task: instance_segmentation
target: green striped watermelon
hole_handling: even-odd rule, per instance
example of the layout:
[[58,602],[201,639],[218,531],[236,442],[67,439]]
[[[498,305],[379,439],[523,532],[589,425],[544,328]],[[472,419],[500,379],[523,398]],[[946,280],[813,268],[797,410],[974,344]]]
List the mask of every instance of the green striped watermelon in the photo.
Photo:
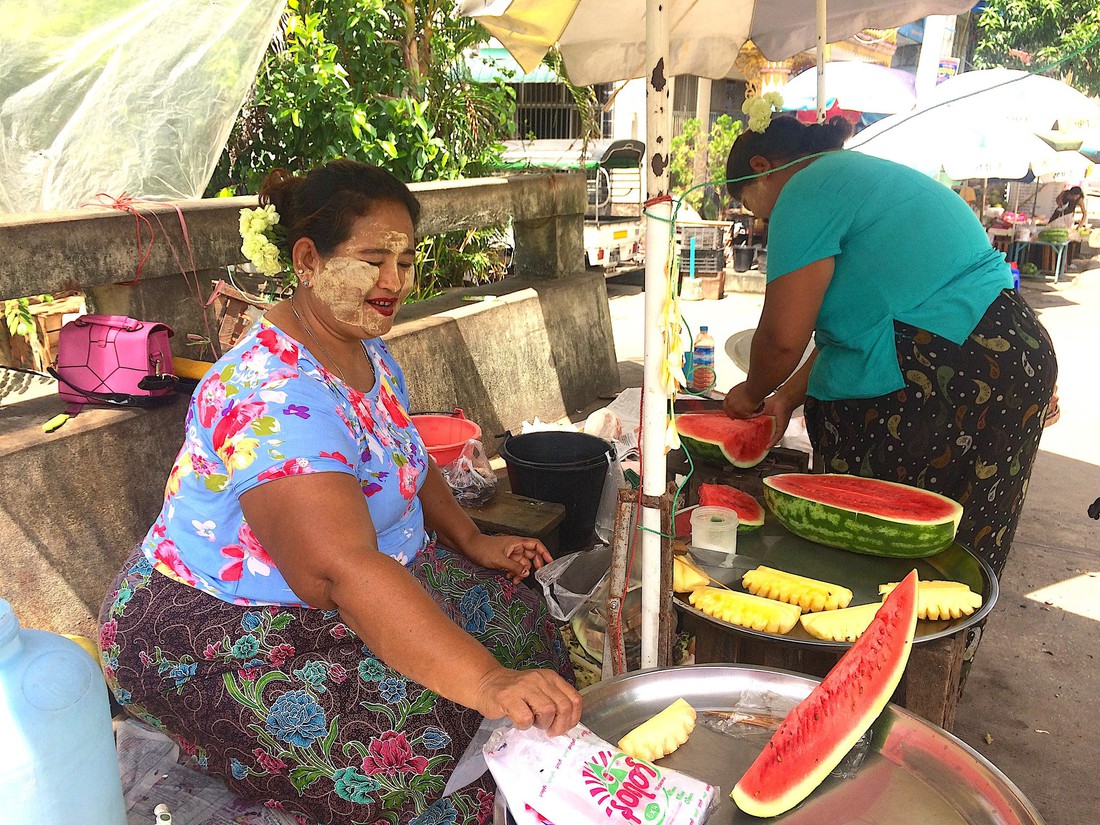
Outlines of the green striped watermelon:
[[751,468],[763,461],[775,440],[776,430],[776,420],[774,416],[759,416],[749,419],[730,419],[723,411],[681,414],[676,417],[676,427],[683,445],[693,458],[700,458],[718,463],[728,463],[739,468]]
[[963,513],[962,506],[947,497],[922,489],[876,479],[837,474],[792,474],[773,475],[764,479],[764,496],[767,506],[785,527],[800,537],[822,544],[871,555],[899,558],[920,558],[940,552],[952,544]]
[[[789,712],[759,755],[734,787],[731,796],[741,810],[755,817],[775,817],[795,807],[819,786],[881,714],[904,674],[914,639],[917,620],[918,579],[914,569],[879,607],[872,623],[809,695]],[[902,814],[896,821],[911,821]],[[815,822],[829,821],[818,817]]]
[[727,485],[702,483],[699,489],[699,506],[716,506],[728,508],[736,512],[738,517],[738,532],[749,532],[757,529],[765,523],[765,510],[753,496]]

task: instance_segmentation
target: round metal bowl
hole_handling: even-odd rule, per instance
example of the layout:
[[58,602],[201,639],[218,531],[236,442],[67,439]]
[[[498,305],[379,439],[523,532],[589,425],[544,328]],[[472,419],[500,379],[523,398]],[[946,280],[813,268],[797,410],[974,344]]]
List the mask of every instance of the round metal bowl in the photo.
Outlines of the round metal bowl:
[[[983,596],[982,606],[970,615],[947,621],[918,621],[914,643],[926,642],[955,634],[980,621],[992,610],[999,593],[998,581],[989,565],[958,543],[936,555],[919,559],[896,559],[865,555],[813,543],[790,533],[769,514],[765,525],[758,530],[738,535],[736,555],[728,558],[710,551],[692,551],[693,559],[711,578],[736,590],[743,590],[739,581],[745,572],[762,564],[780,570],[841,585],[853,591],[851,606],[881,601],[878,591],[879,584],[899,581],[915,567],[921,580],[944,579],[963,583]],[[683,593],[674,596],[674,606],[700,620],[732,632],[798,646],[843,649],[851,646],[846,642],[823,641],[812,637],[798,623],[788,634],[775,634],[743,627],[717,619],[694,608]]]

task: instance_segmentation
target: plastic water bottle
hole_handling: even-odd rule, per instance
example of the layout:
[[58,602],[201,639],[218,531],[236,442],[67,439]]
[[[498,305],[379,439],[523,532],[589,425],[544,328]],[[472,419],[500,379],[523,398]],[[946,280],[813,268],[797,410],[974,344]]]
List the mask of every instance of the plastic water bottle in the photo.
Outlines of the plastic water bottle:
[[8,602],[0,598],[0,825],[127,825],[106,685],[96,662],[78,644],[46,631],[21,629]]
[[713,337],[709,334],[707,325],[702,325],[694,341],[692,357],[692,388],[697,391],[705,391],[713,385],[715,380],[714,362],[715,354],[715,343]]

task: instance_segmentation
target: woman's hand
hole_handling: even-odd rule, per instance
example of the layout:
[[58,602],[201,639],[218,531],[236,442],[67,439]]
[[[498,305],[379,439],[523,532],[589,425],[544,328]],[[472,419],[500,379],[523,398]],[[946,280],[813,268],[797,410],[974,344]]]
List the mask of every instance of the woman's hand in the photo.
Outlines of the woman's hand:
[[534,726],[545,730],[552,736],[564,734],[580,721],[582,700],[578,692],[556,672],[549,670],[534,670],[518,671],[499,667],[490,671],[477,687],[475,708],[487,718],[494,719],[508,717],[517,729],[524,730]]
[[791,402],[783,391],[779,391],[768,397],[765,401],[762,415],[773,415],[776,419],[776,425],[775,436],[768,446],[768,450],[776,445],[783,437],[789,425],[793,412],[800,405]]
[[502,570],[509,574],[513,582],[519,583],[532,572],[551,562],[553,558],[542,542],[536,539],[516,536],[488,536],[480,534],[465,544],[462,551],[470,560],[488,569]]
[[748,388],[747,381],[735,386],[727,393],[723,402],[723,409],[727,416],[733,419],[745,419],[755,417],[763,413],[765,406],[764,399],[752,396]]

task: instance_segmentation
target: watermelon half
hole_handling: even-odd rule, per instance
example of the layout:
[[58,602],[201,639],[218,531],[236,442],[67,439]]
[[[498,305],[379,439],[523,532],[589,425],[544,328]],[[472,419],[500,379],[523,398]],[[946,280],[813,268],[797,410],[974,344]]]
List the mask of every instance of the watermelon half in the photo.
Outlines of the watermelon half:
[[[912,645],[917,621],[917,574],[914,569],[885,600],[870,625],[812,692],[788,713],[760,754],[734,787],[731,796],[741,810],[756,817],[774,817],[794,807],[816,789],[881,714],[904,673]],[[905,591],[894,600],[899,590]]]
[[785,527],[798,536],[821,544],[870,555],[899,558],[920,558],[938,553],[951,545],[963,514],[963,506],[945,496],[910,486],[869,478],[838,474],[780,474],[764,478],[764,496],[767,506]]
[[682,442],[692,456],[720,463],[728,463],[741,468],[754,467],[766,457],[775,438],[776,420],[774,416],[759,416],[749,419],[730,419],[723,411],[683,414],[676,417],[676,427]]
[[736,512],[738,516],[738,532],[749,532],[757,529],[763,525],[765,520],[765,512],[763,507],[753,496],[727,485],[702,483],[699,490],[699,506],[718,506],[727,508]]

